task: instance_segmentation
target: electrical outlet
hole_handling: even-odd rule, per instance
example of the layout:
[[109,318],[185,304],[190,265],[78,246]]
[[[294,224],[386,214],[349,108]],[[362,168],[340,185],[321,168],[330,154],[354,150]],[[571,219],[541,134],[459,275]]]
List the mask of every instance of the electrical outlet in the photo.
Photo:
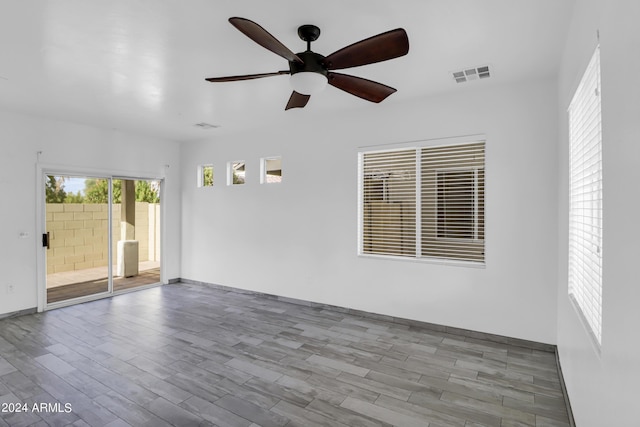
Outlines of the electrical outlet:
[[15,289],[13,284],[8,284],[7,287],[7,293],[9,294],[13,294]]

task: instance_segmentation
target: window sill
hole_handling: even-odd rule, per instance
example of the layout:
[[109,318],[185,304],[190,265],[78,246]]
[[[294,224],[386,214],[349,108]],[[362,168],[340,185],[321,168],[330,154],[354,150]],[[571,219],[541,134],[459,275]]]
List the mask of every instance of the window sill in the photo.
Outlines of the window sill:
[[394,261],[409,262],[427,264],[442,265],[447,266],[469,268],[482,269],[486,269],[486,262],[466,261],[462,261],[425,257],[421,258],[385,255],[367,254],[360,253],[358,256],[360,258],[377,259],[381,260]]
[[594,333],[578,302],[573,295],[569,294],[569,300],[571,305],[572,305],[576,315],[585,331],[585,333],[589,338],[594,350],[598,357],[601,357],[601,342],[599,342]]

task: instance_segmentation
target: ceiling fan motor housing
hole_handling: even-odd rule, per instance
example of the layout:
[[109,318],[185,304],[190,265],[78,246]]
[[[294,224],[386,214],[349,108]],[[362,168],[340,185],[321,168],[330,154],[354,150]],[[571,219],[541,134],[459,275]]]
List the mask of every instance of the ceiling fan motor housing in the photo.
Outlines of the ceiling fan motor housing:
[[300,63],[293,61],[289,62],[290,71],[291,75],[301,72],[313,72],[321,74],[326,77],[328,73],[325,64],[325,58],[323,55],[310,51],[306,51],[295,54],[304,62]]

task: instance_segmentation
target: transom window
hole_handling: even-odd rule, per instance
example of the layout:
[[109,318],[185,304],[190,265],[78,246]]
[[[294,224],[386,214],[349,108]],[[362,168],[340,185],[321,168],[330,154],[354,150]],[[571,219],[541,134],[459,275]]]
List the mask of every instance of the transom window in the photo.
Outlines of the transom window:
[[237,161],[233,162],[229,162],[227,166],[227,185],[241,185],[245,184],[245,177],[246,171],[245,165],[246,167],[245,161]]
[[282,183],[282,158],[279,156],[275,157],[261,158],[261,183],[265,184],[278,183]]
[[198,187],[204,187],[213,186],[214,182],[214,178],[213,165],[207,164],[209,165],[200,165],[198,168]]
[[484,141],[451,145],[360,153],[360,230],[359,253],[363,255],[379,255],[466,261],[484,263]]

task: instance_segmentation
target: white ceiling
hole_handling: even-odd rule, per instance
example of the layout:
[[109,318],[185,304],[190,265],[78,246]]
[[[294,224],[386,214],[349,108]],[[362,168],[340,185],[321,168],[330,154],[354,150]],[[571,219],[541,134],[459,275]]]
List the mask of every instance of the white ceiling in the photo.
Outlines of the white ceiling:
[[[205,77],[269,72],[288,69],[287,61],[254,43],[228,23],[227,18],[237,15],[257,22],[294,52],[306,50],[296,32],[300,24],[316,24],[323,32],[311,49],[325,55],[360,40],[402,26],[408,33],[410,45],[409,55],[391,61],[340,71],[384,83],[399,90],[383,102],[390,105],[409,98],[552,75],[557,69],[575,0],[329,0],[319,1],[291,0],[0,0],[0,108],[182,141],[212,137],[255,124],[284,122],[305,115],[377,106],[332,87],[313,97],[305,108],[283,111],[291,91],[286,75],[242,82],[206,83]],[[457,85],[450,75],[453,70],[490,64],[492,78]],[[222,126],[218,129],[203,130],[193,126],[201,121]]]

